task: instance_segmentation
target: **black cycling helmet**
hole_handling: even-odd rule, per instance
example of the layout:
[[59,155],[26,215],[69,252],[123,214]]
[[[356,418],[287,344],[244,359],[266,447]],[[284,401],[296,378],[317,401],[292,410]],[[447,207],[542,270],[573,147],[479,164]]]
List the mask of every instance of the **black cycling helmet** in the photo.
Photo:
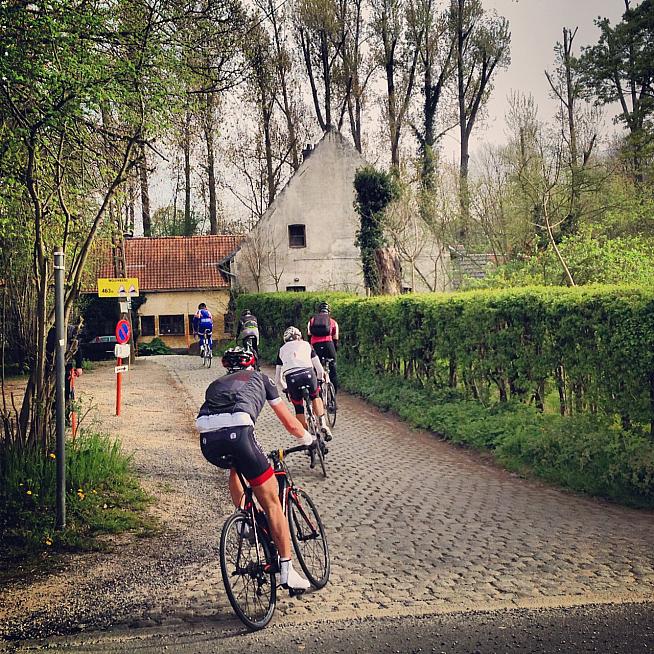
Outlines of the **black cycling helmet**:
[[206,309],[206,304],[204,303],[200,303],[198,306],[198,310]]
[[245,350],[241,347],[234,347],[225,351],[222,358],[222,364],[230,373],[238,370],[242,370],[255,367],[256,361],[254,354],[252,352]]
[[241,312],[241,317],[243,317],[247,315],[252,315],[250,310],[248,309],[246,309]]
[[318,309],[320,313],[330,313],[330,305],[326,302],[322,301],[319,305]]

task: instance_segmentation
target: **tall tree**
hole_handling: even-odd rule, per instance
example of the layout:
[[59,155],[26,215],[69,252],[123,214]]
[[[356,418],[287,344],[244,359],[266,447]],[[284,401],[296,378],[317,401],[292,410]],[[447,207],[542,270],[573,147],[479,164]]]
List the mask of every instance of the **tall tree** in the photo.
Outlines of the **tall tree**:
[[564,226],[566,233],[573,233],[577,231],[582,210],[581,204],[584,187],[584,173],[591,160],[591,156],[597,140],[597,118],[595,113],[584,106],[581,81],[577,68],[577,61],[573,54],[573,42],[578,29],[573,30],[563,27],[563,42],[558,42],[555,48],[556,63],[554,71],[545,73],[552,92],[560,104],[559,119],[568,153],[568,158],[570,197],[568,217]]
[[[379,62],[384,69],[386,85],[386,115],[389,133],[392,169],[399,174],[400,164],[400,141],[402,131],[413,94],[417,67],[423,40],[425,26],[409,15],[415,14],[415,7],[404,0],[372,0],[373,10],[372,26],[379,46]],[[408,26],[409,22],[416,27],[411,42],[407,38]]]
[[627,148],[632,164],[634,179],[641,184],[645,178],[645,160],[649,155],[653,137],[652,118],[654,111],[654,1],[646,0],[632,8],[630,0],[625,0],[625,12],[620,23],[613,27],[607,18],[597,19],[596,24],[600,31],[600,38],[596,45],[584,48],[580,63],[586,84],[600,105],[619,104],[621,110],[616,119],[625,125],[629,134]]
[[338,100],[336,70],[341,52],[344,45],[342,19],[337,0],[298,0],[295,17],[297,39],[300,46],[309,83],[316,117],[321,130],[325,132],[335,127],[336,112],[335,107]]
[[421,122],[411,124],[419,145],[420,160],[420,180],[423,190],[429,192],[434,190],[436,158],[436,147],[439,140],[452,125],[443,126],[442,130],[438,131],[439,112],[446,91],[454,71],[454,62],[455,42],[447,20],[447,12],[438,13],[435,0],[415,0],[413,15],[414,22],[410,27],[411,40],[416,46],[420,54],[419,66],[422,77],[422,102]]
[[460,236],[463,241],[468,237],[470,199],[468,186],[470,153],[469,148],[471,133],[491,93],[493,77],[498,69],[509,65],[510,59],[510,35],[508,21],[494,13],[485,11],[481,0],[452,0],[450,22],[454,34],[456,67],[460,141],[460,200],[461,216]]

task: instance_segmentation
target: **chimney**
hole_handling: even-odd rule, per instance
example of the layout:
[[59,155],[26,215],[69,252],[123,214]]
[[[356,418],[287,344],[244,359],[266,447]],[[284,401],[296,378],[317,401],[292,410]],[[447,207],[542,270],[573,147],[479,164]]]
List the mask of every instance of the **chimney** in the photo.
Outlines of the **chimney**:
[[311,154],[313,150],[314,149],[312,144],[307,144],[305,148],[303,148],[302,153],[303,160],[306,160]]

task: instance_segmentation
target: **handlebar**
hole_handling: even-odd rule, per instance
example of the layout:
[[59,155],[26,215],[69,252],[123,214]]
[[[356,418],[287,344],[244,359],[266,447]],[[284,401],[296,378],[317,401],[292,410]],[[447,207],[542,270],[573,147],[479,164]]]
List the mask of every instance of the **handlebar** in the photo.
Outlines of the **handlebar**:
[[268,454],[268,458],[275,462],[280,462],[280,451],[283,453],[281,458],[285,458],[289,454],[304,451],[308,451],[311,447],[304,445],[293,446],[293,447],[281,450],[282,449],[273,450]]

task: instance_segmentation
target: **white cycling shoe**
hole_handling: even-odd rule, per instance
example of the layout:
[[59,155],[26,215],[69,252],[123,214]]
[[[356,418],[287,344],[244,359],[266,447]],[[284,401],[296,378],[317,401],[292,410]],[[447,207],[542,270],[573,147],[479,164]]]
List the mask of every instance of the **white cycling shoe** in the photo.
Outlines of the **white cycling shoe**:
[[294,569],[291,561],[288,562],[288,566],[285,571],[285,563],[287,562],[282,561],[279,581],[281,585],[294,590],[308,590],[311,585],[309,581],[303,577]]

